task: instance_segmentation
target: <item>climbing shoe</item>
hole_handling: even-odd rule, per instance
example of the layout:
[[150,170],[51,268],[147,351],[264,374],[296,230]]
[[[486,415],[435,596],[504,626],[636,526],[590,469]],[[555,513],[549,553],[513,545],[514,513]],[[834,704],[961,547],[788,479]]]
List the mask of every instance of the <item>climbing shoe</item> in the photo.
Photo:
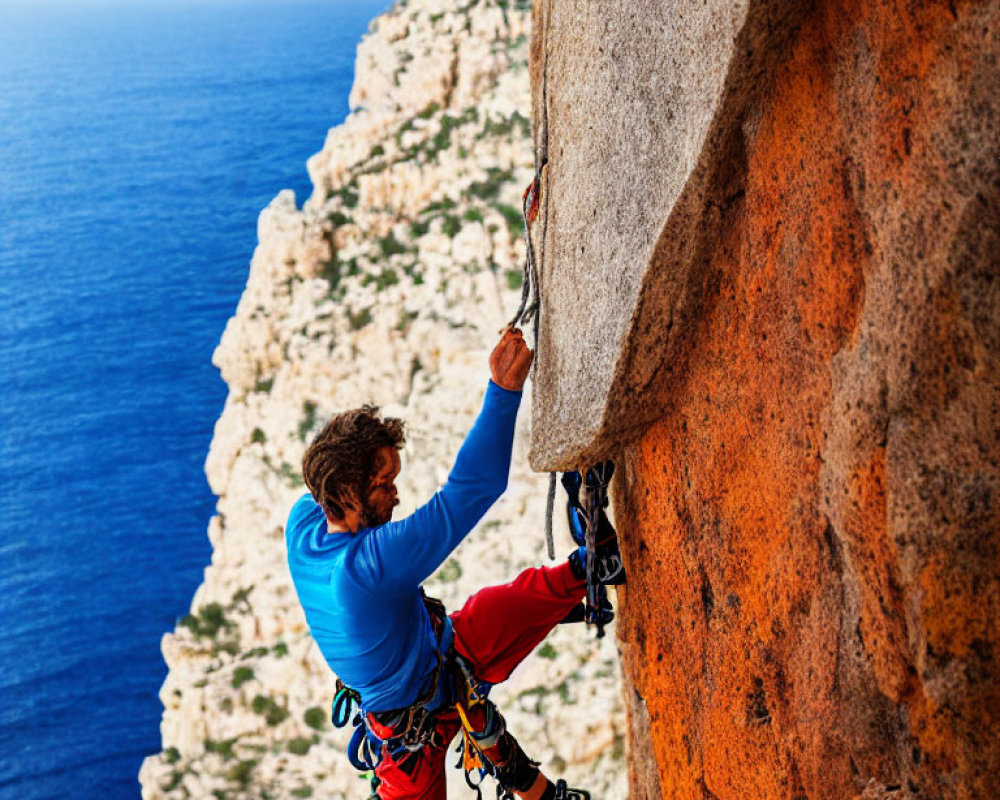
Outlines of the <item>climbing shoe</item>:
[[584,790],[567,787],[566,781],[561,779],[556,782],[555,789],[555,794],[553,800],[590,800],[590,794]]
[[599,599],[599,609],[591,614],[591,619],[587,620],[587,609],[586,604],[582,602],[573,607],[570,611],[558,624],[569,624],[583,622],[605,625],[610,624],[614,619],[615,615],[611,604],[606,595]]

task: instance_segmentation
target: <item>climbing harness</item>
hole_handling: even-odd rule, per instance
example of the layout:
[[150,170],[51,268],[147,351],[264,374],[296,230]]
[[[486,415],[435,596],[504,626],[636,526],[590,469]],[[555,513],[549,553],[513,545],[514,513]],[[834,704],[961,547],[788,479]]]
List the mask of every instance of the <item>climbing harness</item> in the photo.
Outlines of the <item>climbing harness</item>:
[[[493,685],[476,677],[470,664],[455,650],[453,626],[441,602],[424,594],[423,599],[438,639],[438,664],[429,686],[418,700],[409,707],[389,712],[364,712],[359,692],[338,681],[332,712],[333,725],[344,728],[350,719],[355,728],[347,752],[351,765],[362,772],[373,772],[387,755],[408,775],[416,768],[418,752],[425,747],[445,747],[436,726],[440,718],[454,710],[461,723],[462,736],[457,751],[461,753],[457,766],[463,770],[466,782],[482,800],[482,782],[487,774],[497,779],[499,798],[511,797],[509,781],[526,764],[537,767],[511,738],[515,748],[497,765],[484,753],[498,744],[507,732],[504,718],[488,696]],[[588,800],[589,794],[566,795],[566,800]],[[378,776],[372,776],[372,797],[377,799]]]
[[[452,700],[452,684],[449,667],[449,655],[454,653],[454,629],[441,601],[427,596],[421,588],[422,598],[431,620],[437,640],[436,654],[438,663],[427,690],[410,707],[390,712],[367,712],[362,708],[361,694],[338,679],[332,708],[331,721],[336,728],[344,728],[349,722],[355,727],[347,749],[348,758],[353,767],[362,772],[374,772],[387,753],[404,771],[415,768],[417,762],[411,756],[427,745],[441,746],[436,729],[436,713],[449,705]],[[373,775],[371,781],[371,797],[377,798],[377,790],[380,780]],[[392,729],[393,735],[384,738],[379,734]]]
[[[497,777],[497,769],[483,752],[496,744],[506,731],[505,721],[488,697],[491,686],[475,678],[467,662],[457,655],[455,660],[461,674],[460,686],[462,696],[456,698],[454,706],[462,722],[462,737],[456,751],[460,754],[456,767],[463,770],[467,785],[476,792],[478,800],[482,798],[482,783],[487,774]],[[482,705],[485,721],[482,732],[476,732],[470,717],[473,709]],[[498,782],[498,797],[502,789]]]

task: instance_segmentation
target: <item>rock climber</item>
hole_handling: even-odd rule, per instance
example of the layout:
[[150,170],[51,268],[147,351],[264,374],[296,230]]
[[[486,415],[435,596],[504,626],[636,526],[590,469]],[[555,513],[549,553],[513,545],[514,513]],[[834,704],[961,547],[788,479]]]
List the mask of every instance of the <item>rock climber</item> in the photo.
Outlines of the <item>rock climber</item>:
[[[579,619],[586,587],[585,551],[581,546],[560,566],[528,568],[511,583],[485,588],[472,595],[461,609],[447,616],[441,603],[426,596],[420,585],[438,568],[505,490],[510,466],[516,416],[533,356],[518,328],[506,329],[489,359],[491,377],[479,415],[461,448],[445,485],[425,504],[404,519],[392,520],[404,433],[402,420],[380,417],[377,407],[367,406],[336,415],[309,446],[302,462],[308,492],[292,508],[285,533],[290,571],[313,636],[343,690],[360,702],[355,734],[367,756],[355,766],[374,768],[373,786],[380,800],[442,800],[446,797],[444,763],[450,741],[462,730],[468,782],[473,769],[495,776],[503,794],[533,800],[581,800],[589,794],[549,780],[525,754],[487,695],[490,686],[504,680],[561,620]],[[612,531],[595,550],[605,574],[619,567],[617,540]]]

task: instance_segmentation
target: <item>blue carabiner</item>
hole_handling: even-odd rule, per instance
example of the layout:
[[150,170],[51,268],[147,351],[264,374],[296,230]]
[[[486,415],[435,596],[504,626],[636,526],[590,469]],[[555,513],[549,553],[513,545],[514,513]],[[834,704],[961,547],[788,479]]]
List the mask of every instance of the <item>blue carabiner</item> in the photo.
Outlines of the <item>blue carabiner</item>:
[[335,695],[332,708],[331,719],[334,726],[338,728],[344,728],[350,719],[354,704],[359,698],[357,692],[345,686],[339,689]]

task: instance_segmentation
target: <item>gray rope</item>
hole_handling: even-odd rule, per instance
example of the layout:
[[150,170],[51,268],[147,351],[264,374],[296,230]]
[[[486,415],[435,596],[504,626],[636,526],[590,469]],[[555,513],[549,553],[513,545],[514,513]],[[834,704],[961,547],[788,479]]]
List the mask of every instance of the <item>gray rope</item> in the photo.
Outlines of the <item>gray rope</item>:
[[537,203],[537,196],[541,189],[541,172],[544,162],[539,161],[532,183],[523,195],[522,202],[522,219],[524,227],[524,237],[526,252],[522,278],[522,291],[519,306],[507,327],[515,327],[522,323],[534,322],[535,343],[537,347],[538,313],[540,303],[539,284],[529,217],[530,208]]
[[[525,247],[525,260],[523,268],[521,298],[517,309],[507,327],[513,328],[523,323],[533,322],[533,339],[537,354],[540,316],[540,286],[531,232],[531,221],[529,217],[532,209],[537,207],[541,190],[541,172],[547,161],[546,147],[544,145],[541,154],[536,149],[535,173],[531,184],[522,196],[522,216]],[[552,524],[556,489],[556,473],[551,471],[547,496],[545,524],[545,536],[548,555],[550,560],[555,560],[555,553]]]
[[[522,215],[526,253],[523,270],[521,299],[514,316],[506,327],[513,328],[522,323],[533,322],[533,337],[537,352],[540,313],[539,281],[531,233],[530,209],[538,203],[538,194],[541,190],[541,171],[545,161],[539,160],[532,183],[525,192],[522,199]],[[545,535],[548,555],[550,560],[555,560],[555,553],[552,522],[556,489],[556,472],[551,472],[550,477],[547,498],[545,525]]]
[[553,521],[554,505],[556,490],[556,480],[557,476],[556,472],[551,472],[548,487],[545,526],[545,533],[548,556],[550,560],[555,560],[555,553],[553,535]]

